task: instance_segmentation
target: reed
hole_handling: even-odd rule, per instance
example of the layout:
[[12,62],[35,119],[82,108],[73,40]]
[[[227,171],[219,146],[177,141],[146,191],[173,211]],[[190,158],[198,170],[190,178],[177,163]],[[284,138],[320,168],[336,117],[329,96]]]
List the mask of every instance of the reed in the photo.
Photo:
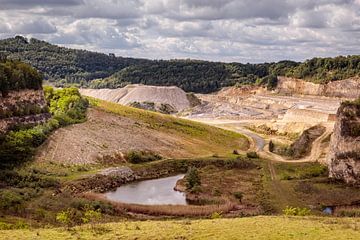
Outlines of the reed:
[[149,205],[133,204],[117,202],[111,201],[105,198],[103,195],[94,193],[87,193],[82,195],[91,200],[98,200],[107,202],[111,204],[118,211],[122,212],[125,210],[130,212],[149,215],[160,216],[169,216],[186,217],[209,216],[215,212],[222,213],[226,213],[230,211],[235,209],[235,204],[231,203],[229,200],[225,199],[223,203],[216,205],[206,205],[202,206],[188,205]]

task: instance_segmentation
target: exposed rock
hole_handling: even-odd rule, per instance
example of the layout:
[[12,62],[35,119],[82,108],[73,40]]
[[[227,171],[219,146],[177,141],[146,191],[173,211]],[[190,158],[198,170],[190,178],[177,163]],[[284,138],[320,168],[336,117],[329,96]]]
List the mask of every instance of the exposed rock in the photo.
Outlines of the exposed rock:
[[329,169],[329,177],[335,179],[342,180],[350,184],[360,184],[360,104],[358,99],[358,103],[349,103],[351,102],[342,103],[337,113],[337,121],[334,128],[334,132],[331,138],[329,155],[328,156],[327,161]]
[[326,84],[316,84],[311,82],[307,82],[301,79],[290,78],[284,77],[278,77],[277,92],[284,94],[293,94],[312,95],[332,97],[350,98],[352,99],[360,97],[360,77],[355,77],[343,80],[336,81],[330,82]]
[[160,105],[165,104],[170,105],[176,112],[181,111],[185,109],[190,107],[190,103],[188,99],[187,94],[181,88],[173,86],[171,87],[158,86],[136,85],[129,85],[123,88],[113,89],[80,89],[80,93],[86,96],[88,96],[125,105],[129,105],[135,102],[142,103],[148,102]]
[[298,139],[290,146],[290,150],[294,158],[300,158],[310,153],[312,147],[312,143],[326,131],[326,128],[322,126],[318,125],[316,125],[304,131]]
[[115,167],[111,168],[105,169],[99,173],[93,176],[82,179],[67,185],[64,190],[68,190],[73,193],[78,193],[90,191],[98,192],[102,193],[107,191],[114,190],[123,184],[135,181],[135,180],[139,179],[138,175],[134,174],[136,173],[128,167]]
[[141,109],[158,112],[165,114],[172,114],[177,112],[177,111],[172,105],[165,103],[144,102],[143,102],[132,102],[134,103],[130,103],[129,106]]
[[49,113],[44,95],[43,90],[36,90],[24,89],[26,90],[15,91],[11,91],[4,97],[0,94],[0,134],[4,134],[11,129],[18,125],[26,125],[24,126],[34,125],[45,122],[47,120],[51,117]]
[[134,178],[135,174],[133,170],[128,167],[111,167],[113,168],[108,168],[101,171],[100,174],[103,175],[107,176],[120,177],[129,179],[130,178]]

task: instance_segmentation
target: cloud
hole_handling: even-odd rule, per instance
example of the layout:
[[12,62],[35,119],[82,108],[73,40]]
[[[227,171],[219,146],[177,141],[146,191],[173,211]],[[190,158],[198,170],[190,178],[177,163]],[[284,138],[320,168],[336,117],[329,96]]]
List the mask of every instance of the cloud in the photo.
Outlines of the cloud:
[[360,0],[256,0],[91,0],[27,0],[0,0],[0,37],[7,37],[20,34],[29,37],[35,37],[66,46],[120,54],[126,56],[168,59],[173,58],[191,58],[221,61],[260,62],[287,59],[302,60],[316,56],[333,56],[341,54],[358,54],[360,50]]
[[23,21],[16,24],[11,25],[11,32],[17,33],[30,34],[48,34],[55,33],[56,31],[56,27],[50,23],[45,20],[37,19],[38,20]]
[[0,0],[0,3],[1,9],[24,9],[38,7],[46,7],[53,6],[51,7],[58,6],[56,7],[63,6],[72,6],[82,4],[82,0],[24,0]]

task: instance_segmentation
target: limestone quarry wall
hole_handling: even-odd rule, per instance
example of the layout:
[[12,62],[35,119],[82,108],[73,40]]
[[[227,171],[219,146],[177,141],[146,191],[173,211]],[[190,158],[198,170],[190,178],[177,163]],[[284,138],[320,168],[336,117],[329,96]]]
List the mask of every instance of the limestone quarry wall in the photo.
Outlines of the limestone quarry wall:
[[316,123],[327,122],[329,119],[329,114],[327,113],[304,109],[289,109],[285,114],[282,120],[286,122],[299,122],[312,123]]
[[140,103],[145,102],[149,102],[161,104],[168,104],[175,108],[177,111],[181,111],[185,109],[190,107],[190,103],[185,92],[181,89],[177,87],[148,86],[146,85],[129,85],[125,87],[117,89],[80,89],[80,93],[86,96],[92,97],[125,105],[130,105],[131,103],[138,102]]
[[278,76],[278,81],[277,92],[283,94],[291,94],[312,95],[332,97],[348,98],[351,99],[358,98],[360,95],[360,78],[356,77],[343,80],[335,81],[331,82],[327,84],[317,84],[298,79]]
[[332,178],[345,181],[347,183],[360,185],[360,104],[343,104],[340,107],[337,113],[337,119],[331,139],[330,144],[330,148],[327,160],[329,171],[329,177]]
[[0,94],[0,135],[5,133],[12,128],[17,125],[29,125],[38,124],[46,121],[50,117],[44,95],[43,90],[27,90],[15,91],[11,91],[4,97]]

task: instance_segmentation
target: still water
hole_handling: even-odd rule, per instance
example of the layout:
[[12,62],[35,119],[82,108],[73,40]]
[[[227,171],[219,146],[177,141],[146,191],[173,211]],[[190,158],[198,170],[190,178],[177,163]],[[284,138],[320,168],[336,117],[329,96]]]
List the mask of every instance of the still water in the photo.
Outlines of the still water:
[[132,203],[150,205],[160,205],[164,204],[181,205],[187,205],[186,201],[185,194],[174,190],[175,185],[178,180],[183,178],[184,174],[152,180],[148,180],[127,184],[120,187],[115,191],[105,193],[105,195],[109,200],[122,202],[125,203]]

